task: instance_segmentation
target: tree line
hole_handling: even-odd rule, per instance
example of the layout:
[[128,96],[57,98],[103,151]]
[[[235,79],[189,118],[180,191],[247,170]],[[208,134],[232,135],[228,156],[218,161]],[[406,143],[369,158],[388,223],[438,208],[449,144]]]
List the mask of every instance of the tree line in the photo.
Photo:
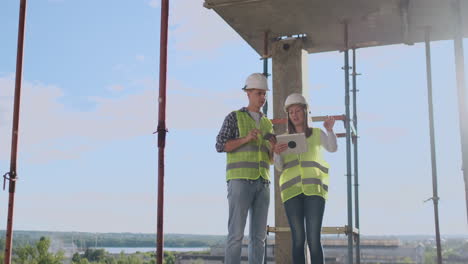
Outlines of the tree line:
[[[115,233],[100,233],[78,232],[58,232],[36,231],[14,231],[13,246],[33,243],[43,237],[47,237],[51,239],[60,241],[65,245],[73,245],[81,249],[92,247],[156,247],[156,234]],[[165,247],[210,247],[225,241],[225,236],[205,235],[171,234],[164,235]],[[0,231],[0,237],[5,237],[5,231]]]
[[[32,244],[26,244],[13,247],[11,264],[62,264],[65,260],[64,251],[59,251],[56,253],[50,252],[51,239],[42,236],[39,240]],[[141,252],[126,255],[123,252],[118,255],[114,255],[110,254],[103,249],[87,249],[82,253],[75,253],[71,260],[72,264],[156,264],[156,257],[154,252],[139,253]],[[163,264],[175,264],[175,255],[171,252],[165,252],[164,257]],[[0,242],[0,248],[2,251],[0,254],[0,264],[4,264],[4,254],[3,250],[5,246],[5,240],[1,239]]]

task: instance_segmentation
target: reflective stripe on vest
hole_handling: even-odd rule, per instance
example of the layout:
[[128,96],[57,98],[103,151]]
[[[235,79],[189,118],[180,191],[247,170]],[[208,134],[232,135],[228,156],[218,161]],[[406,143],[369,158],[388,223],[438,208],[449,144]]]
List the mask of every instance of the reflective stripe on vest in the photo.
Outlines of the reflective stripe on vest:
[[313,178],[306,178],[302,180],[302,183],[305,184],[314,184],[322,186],[323,189],[328,192],[328,185],[324,184],[323,184],[321,179]]
[[293,167],[299,165],[299,161],[298,160],[294,160],[289,162],[288,162],[283,165],[283,170],[285,170]]
[[324,190],[327,191],[328,191],[328,185],[322,183],[322,180],[315,178],[306,178],[301,180],[301,176],[299,175],[284,183],[280,186],[280,190],[282,191],[302,181],[302,184],[314,184],[321,185]]
[[263,167],[261,168],[269,169],[269,164],[263,161],[259,162],[261,163],[253,162],[239,162],[227,164],[226,170],[242,168],[256,168]]
[[322,158],[321,147],[321,129],[317,128],[313,128],[313,134],[307,138],[308,150],[306,153],[298,154],[290,154],[282,155],[284,160],[283,169],[280,179],[281,200],[284,202],[302,193],[306,195],[317,195],[327,200],[329,179],[328,173],[329,171],[327,162]]
[[301,176],[299,175],[290,180],[284,183],[280,186],[280,190],[282,191],[285,190],[290,187],[296,184],[301,182]]
[[[242,152],[254,152],[258,151],[258,146],[254,145],[247,144],[240,147],[233,151],[231,151],[231,153]],[[269,149],[264,145],[263,144],[260,148],[261,151],[266,153],[269,154]]]
[[273,133],[272,125],[270,120],[264,116],[262,116],[258,125],[249,114],[248,112],[242,111],[236,111],[237,124],[239,131],[239,138],[245,137],[253,129],[259,129],[261,132],[259,138],[241,146],[235,150],[227,153],[226,178],[227,180],[234,179],[249,179],[254,180],[260,177],[269,180],[269,166],[270,162],[269,149],[269,141],[263,139],[263,135],[269,133]]
[[[313,161],[302,161],[301,163],[301,167],[314,167],[320,169],[322,172],[327,173],[328,173],[328,169],[317,162]],[[293,167],[299,165],[299,161],[298,160],[294,160],[289,162],[288,162],[283,165],[283,170],[285,170]]]

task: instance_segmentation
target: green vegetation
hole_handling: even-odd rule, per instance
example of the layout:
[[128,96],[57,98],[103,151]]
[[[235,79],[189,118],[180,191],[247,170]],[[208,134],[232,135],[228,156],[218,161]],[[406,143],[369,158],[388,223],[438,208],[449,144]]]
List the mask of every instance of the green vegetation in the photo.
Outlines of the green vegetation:
[[[126,255],[122,253],[117,256],[110,255],[102,249],[87,249],[84,254],[80,254],[76,253],[73,255],[72,262],[74,264],[156,264],[156,258],[153,252],[142,253],[138,252],[130,255]],[[166,264],[175,264],[175,257],[173,253],[169,252],[165,252],[163,263]]]
[[[156,234],[113,233],[96,233],[74,232],[56,232],[34,231],[15,231],[13,242],[15,246],[33,243],[43,237],[47,237],[54,241],[60,241],[66,245],[70,245],[73,243],[77,247],[83,249],[91,247],[156,247]],[[164,247],[209,247],[224,242],[225,236],[203,235],[168,234],[164,236]],[[5,231],[0,231],[0,237],[5,237]]]
[[[155,234],[109,233],[104,233],[54,232],[22,231],[14,231],[12,264],[60,264],[64,263],[81,264],[156,264],[156,257],[154,252],[127,254],[112,254],[102,249],[90,248],[94,247],[144,247],[155,248]],[[165,238],[165,247],[209,247],[224,242],[225,236],[167,234]],[[442,243],[443,253],[443,263],[448,264],[468,263],[468,237],[461,236],[456,238],[445,238]],[[436,252],[434,240],[429,237],[416,237],[402,239],[402,245],[421,245],[420,250],[424,250],[424,264],[436,264]],[[163,264],[174,264],[177,256],[171,252],[165,252]],[[73,248],[81,251],[67,258],[58,249]],[[0,264],[3,264],[3,251],[5,244],[3,239],[5,231],[0,231]],[[402,263],[413,263],[410,258],[402,259]],[[207,254],[207,252],[195,252],[192,254]]]
[[[59,251],[58,253],[54,254],[49,252],[50,242],[49,238],[41,237],[34,245],[27,244],[13,248],[12,264],[61,264],[64,259],[63,252]],[[4,254],[2,249],[2,253],[0,255],[0,264],[4,264]],[[5,244],[3,239],[0,243],[3,250]]]
[[[152,252],[142,253],[138,252],[134,254],[126,255],[123,252],[116,256],[109,253],[102,249],[86,249],[83,254],[75,253],[71,260],[73,264],[156,264],[156,255]],[[17,246],[13,251],[12,264],[62,264],[65,259],[63,252],[53,253],[49,252],[51,242],[49,238],[41,237],[37,242],[32,245],[28,244]],[[164,257],[163,264],[175,264],[175,255],[171,252],[165,252]],[[4,264],[4,252],[0,253],[0,264]],[[0,246],[4,247],[4,240],[0,240]]]
[[[467,251],[468,253],[468,240],[454,239],[449,239],[442,244],[442,253],[443,263],[448,264],[452,264],[466,263],[466,260],[468,260]],[[437,253],[435,245],[431,245],[425,247],[424,262],[426,264],[437,264]]]
[[[14,231],[12,264],[60,264],[65,263],[80,264],[156,264],[156,257],[154,252],[127,254],[122,253],[118,254],[111,254],[103,249],[94,249],[90,247],[145,247],[156,248],[156,234],[108,233],[57,232],[28,231]],[[216,244],[221,243],[225,240],[225,236],[195,235],[169,234],[165,236],[165,247],[209,247]],[[82,249],[81,254],[75,253],[72,258],[66,259],[63,252],[52,253],[51,248],[67,248]],[[0,231],[0,264],[3,264],[5,241],[1,238],[5,237],[5,231]],[[163,264],[174,264],[176,258],[173,252],[165,252]]]

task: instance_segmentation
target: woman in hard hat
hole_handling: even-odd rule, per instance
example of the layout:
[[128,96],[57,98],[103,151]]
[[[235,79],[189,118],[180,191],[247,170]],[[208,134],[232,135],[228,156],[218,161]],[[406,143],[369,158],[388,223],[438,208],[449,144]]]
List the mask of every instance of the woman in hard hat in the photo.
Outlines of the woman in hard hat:
[[322,147],[331,152],[336,152],[337,148],[336,136],[333,131],[334,117],[327,117],[324,123],[325,132],[318,128],[312,128],[308,126],[308,105],[305,99],[301,94],[293,93],[287,97],[284,108],[287,113],[288,119],[287,133],[291,134],[298,133],[304,133],[307,139],[308,151],[300,154],[281,154],[288,148],[287,144],[276,144],[273,149],[275,156],[275,168],[282,172],[279,180],[282,200],[291,230],[292,238],[292,255],[294,264],[305,264],[305,255],[304,246],[306,237],[311,258],[311,263],[316,264],[324,263],[323,251],[321,244],[321,230],[325,204],[327,198],[329,181],[328,174],[329,165],[322,157]]

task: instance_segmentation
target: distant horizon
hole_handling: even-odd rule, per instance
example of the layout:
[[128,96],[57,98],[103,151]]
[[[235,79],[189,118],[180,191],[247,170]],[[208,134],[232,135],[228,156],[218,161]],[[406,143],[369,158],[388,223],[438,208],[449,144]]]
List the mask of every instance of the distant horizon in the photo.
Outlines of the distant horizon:
[[[59,231],[37,230],[14,230],[13,233],[18,232],[37,232],[60,233],[75,233],[98,234],[125,234],[148,235],[152,235],[156,236],[156,233],[149,233],[127,232],[99,232],[77,231]],[[388,234],[386,235],[361,235],[361,237],[402,237],[431,237],[436,235],[434,234],[410,234],[396,235]],[[224,235],[220,234],[205,234],[183,233],[165,233],[165,235],[171,235],[194,236],[226,236],[227,234]],[[453,237],[468,238],[468,234],[450,234],[444,235],[446,234],[441,233],[441,237]],[[322,234],[322,238],[323,237],[337,236],[332,234]],[[6,229],[0,229],[0,232],[6,232]],[[345,238],[346,236],[344,235],[338,238]],[[248,234],[245,234],[245,237],[248,237]],[[274,236],[274,234],[270,234],[269,236]]]

